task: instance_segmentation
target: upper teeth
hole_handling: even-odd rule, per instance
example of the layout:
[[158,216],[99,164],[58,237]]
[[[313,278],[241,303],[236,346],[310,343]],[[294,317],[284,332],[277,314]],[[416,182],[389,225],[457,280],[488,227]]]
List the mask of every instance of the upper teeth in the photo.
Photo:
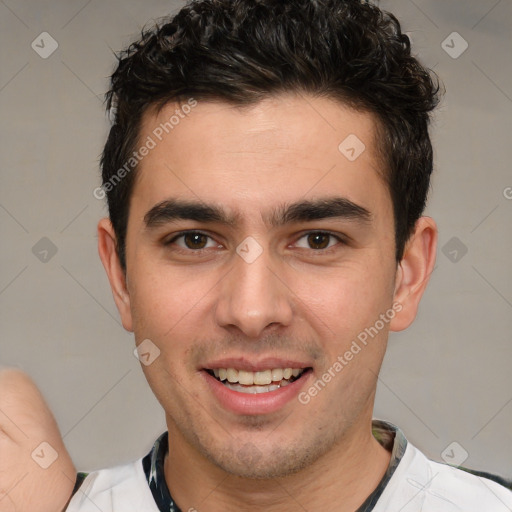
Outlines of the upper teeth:
[[213,370],[215,377],[220,378],[221,381],[227,380],[231,383],[238,383],[246,385],[268,385],[274,382],[278,382],[284,379],[289,379],[292,377],[296,377],[302,373],[304,369],[293,369],[291,368],[266,370],[254,372],[242,370],[238,370],[231,368],[219,368]]

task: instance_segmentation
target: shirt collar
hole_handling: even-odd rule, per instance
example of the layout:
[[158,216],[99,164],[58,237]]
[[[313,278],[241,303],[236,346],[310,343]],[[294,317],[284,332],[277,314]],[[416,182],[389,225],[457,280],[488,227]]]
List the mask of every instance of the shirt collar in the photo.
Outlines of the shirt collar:
[[[407,441],[402,431],[396,426],[386,421],[374,419],[372,423],[372,432],[377,441],[392,454],[390,462],[385,474],[376,488],[368,497],[356,512],[369,512],[373,509],[392,477],[405,452],[407,445]],[[165,480],[164,469],[165,457],[168,451],[168,432],[164,432],[155,442],[152,449],[142,460],[144,471],[155,502],[160,512],[181,512],[180,508],[175,503],[169,491]]]

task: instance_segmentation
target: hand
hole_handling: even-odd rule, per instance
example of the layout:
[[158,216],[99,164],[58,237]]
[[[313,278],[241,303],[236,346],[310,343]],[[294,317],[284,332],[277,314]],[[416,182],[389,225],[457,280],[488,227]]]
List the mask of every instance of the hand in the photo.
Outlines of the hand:
[[66,450],[57,425],[40,392],[32,380],[20,370],[14,369],[0,370],[0,512],[58,512],[64,509],[72,493],[76,478],[76,471],[69,455]]

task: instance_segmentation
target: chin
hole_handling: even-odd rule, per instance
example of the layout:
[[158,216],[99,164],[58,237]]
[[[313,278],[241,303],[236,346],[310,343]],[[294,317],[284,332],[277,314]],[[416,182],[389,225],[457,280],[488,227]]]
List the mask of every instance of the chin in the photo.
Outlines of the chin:
[[294,474],[308,467],[329,450],[331,445],[323,440],[306,448],[304,444],[298,449],[292,446],[287,447],[266,445],[264,449],[249,441],[228,451],[224,451],[216,456],[211,453],[203,453],[212,463],[227,473],[241,478],[259,480],[265,480],[286,477]]

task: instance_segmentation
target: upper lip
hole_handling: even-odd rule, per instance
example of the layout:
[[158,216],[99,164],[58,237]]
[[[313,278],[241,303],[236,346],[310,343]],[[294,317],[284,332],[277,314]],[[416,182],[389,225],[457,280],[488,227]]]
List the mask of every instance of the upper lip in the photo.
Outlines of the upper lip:
[[287,368],[298,369],[307,368],[312,365],[308,363],[286,358],[270,357],[258,360],[249,360],[243,357],[231,358],[218,359],[207,363],[201,368],[206,369],[232,368],[239,370],[255,372],[276,369],[283,369]]

